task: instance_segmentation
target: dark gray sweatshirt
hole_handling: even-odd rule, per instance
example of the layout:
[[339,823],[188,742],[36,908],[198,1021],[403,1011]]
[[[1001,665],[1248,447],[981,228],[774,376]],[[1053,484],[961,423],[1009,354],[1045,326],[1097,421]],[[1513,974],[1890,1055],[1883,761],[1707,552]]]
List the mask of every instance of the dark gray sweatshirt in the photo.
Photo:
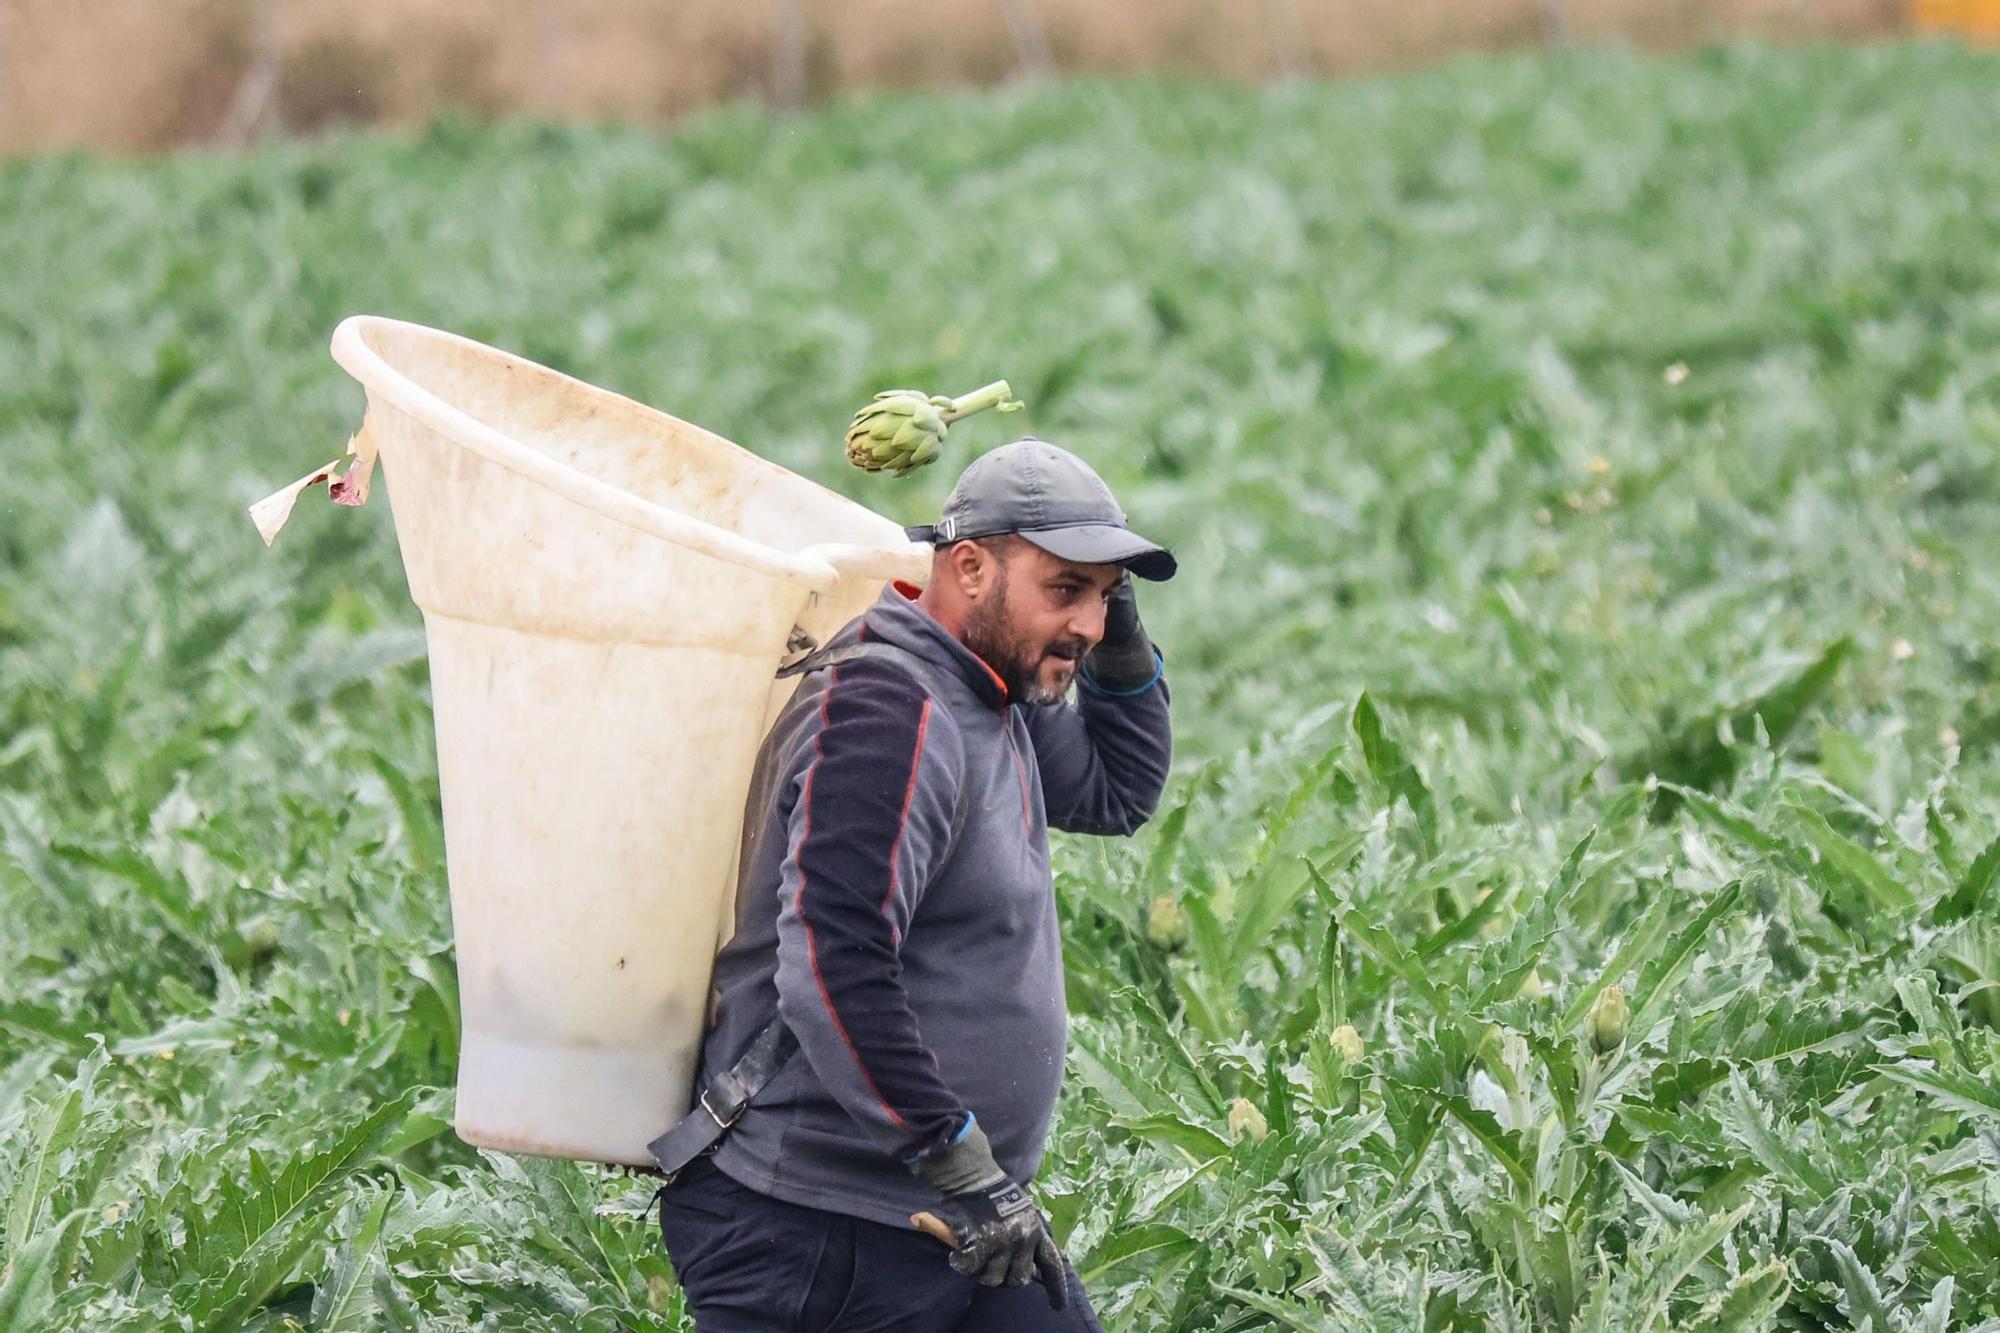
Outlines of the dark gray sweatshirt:
[[[993,671],[915,603],[916,588],[897,584],[832,642],[883,641],[920,656],[937,679],[925,684],[895,662],[863,657],[808,675],[766,739],[750,793],[734,936],[718,957],[702,1079],[730,1069],[775,1012],[782,1014],[801,1046],[724,1138],[715,1163],[743,1186],[792,1202],[901,1227],[939,1198],[905,1163],[955,1140],[975,1115],[1004,1171],[1024,1184],[1037,1172],[1063,1071],[1068,1014],[1046,831],[1129,835],[1154,812],[1168,773],[1171,741],[1165,681],[1119,696],[1099,689],[1081,672],[1075,704],[1013,705]],[[951,845],[955,803],[966,804],[955,846]]]

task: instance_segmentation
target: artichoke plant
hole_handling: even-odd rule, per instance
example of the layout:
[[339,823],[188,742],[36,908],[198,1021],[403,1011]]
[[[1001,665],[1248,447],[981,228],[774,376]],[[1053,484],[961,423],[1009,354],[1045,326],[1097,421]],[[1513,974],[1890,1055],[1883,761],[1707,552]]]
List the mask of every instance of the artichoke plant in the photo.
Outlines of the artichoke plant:
[[1239,1140],[1247,1135],[1254,1144],[1261,1144],[1269,1134],[1269,1125],[1266,1117],[1256,1105],[1247,1099],[1239,1097],[1232,1102],[1227,1115],[1227,1126],[1232,1140]]
[[1148,910],[1145,931],[1147,938],[1155,947],[1167,952],[1177,951],[1189,941],[1189,928],[1185,912],[1171,893],[1163,893],[1153,899]]
[[1608,1054],[1618,1049],[1624,1042],[1629,1021],[1629,1006],[1623,986],[1611,985],[1602,990],[1588,1011],[1586,1025],[1593,1049],[1600,1054]]
[[1018,410],[1023,404],[1012,397],[1010,386],[1002,379],[957,399],[939,395],[928,396],[915,389],[895,389],[876,394],[874,400],[855,413],[846,434],[846,454],[851,463],[867,471],[885,471],[897,477],[935,461],[949,425],[965,417],[992,407],[1004,412]]

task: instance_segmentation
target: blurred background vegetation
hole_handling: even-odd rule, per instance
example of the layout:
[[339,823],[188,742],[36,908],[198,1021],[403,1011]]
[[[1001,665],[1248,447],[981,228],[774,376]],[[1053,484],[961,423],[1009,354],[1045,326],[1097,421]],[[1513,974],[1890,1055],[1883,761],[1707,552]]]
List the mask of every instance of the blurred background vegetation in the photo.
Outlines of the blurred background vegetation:
[[751,4],[664,0],[0,0],[0,153],[83,146],[133,153],[191,144],[232,146],[277,132],[310,132],[341,123],[412,122],[449,107],[484,115],[522,113],[568,119],[664,119],[719,100],[755,96],[783,109],[815,103],[851,87],[991,83],[1024,76],[1176,70],[1251,79],[1332,75],[1423,64],[1463,52],[1606,42],[1664,49],[1744,35],[1770,40],[1878,38],[1926,26],[2000,38],[1997,0],[1236,0],[752,0]]

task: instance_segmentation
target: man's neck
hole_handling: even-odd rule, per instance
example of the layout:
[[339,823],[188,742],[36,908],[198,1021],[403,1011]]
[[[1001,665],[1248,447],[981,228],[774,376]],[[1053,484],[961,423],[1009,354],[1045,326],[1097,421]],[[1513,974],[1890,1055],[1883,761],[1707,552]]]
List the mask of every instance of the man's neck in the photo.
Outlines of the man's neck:
[[965,630],[968,618],[967,609],[962,602],[956,602],[940,594],[936,587],[924,589],[914,600],[914,605],[928,615],[962,644],[965,640]]

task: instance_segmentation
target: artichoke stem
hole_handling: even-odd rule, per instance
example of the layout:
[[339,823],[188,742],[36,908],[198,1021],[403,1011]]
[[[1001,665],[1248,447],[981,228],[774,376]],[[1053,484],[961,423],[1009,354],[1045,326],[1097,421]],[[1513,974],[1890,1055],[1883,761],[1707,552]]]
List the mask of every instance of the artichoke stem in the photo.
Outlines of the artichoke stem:
[[1021,405],[1014,399],[1007,381],[1001,380],[992,383],[974,392],[953,400],[948,408],[941,412],[942,421],[948,425],[970,415],[992,408],[998,408],[1003,411],[1011,410]]

